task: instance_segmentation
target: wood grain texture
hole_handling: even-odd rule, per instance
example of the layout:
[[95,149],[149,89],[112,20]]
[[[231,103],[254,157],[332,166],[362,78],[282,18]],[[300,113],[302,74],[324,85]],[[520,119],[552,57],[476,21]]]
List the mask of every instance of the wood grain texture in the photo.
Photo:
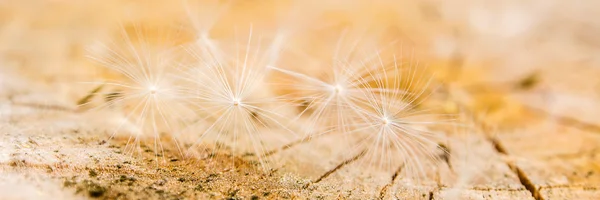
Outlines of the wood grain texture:
[[[447,3],[435,0],[418,2],[408,1],[351,1],[235,1],[206,34],[211,39],[229,41],[248,35],[251,23],[256,35],[267,38],[286,28],[298,36],[287,41],[290,45],[280,64],[298,68],[310,74],[320,75],[324,63],[329,63],[336,43],[345,27],[355,27],[365,32],[346,35],[350,41],[371,34],[376,38],[363,46],[399,40],[403,44],[383,45],[394,53],[410,54],[403,61],[418,63],[436,74],[439,87],[424,104],[442,106],[440,113],[460,116],[453,126],[436,126],[431,129],[447,136],[438,142],[442,150],[434,152],[437,160],[421,157],[410,157],[421,164],[422,173],[416,175],[407,170],[407,163],[397,162],[383,169],[368,165],[368,149],[357,145],[362,138],[327,135],[298,143],[299,138],[275,138],[266,161],[273,169],[264,170],[255,154],[232,155],[227,148],[213,151],[220,144],[192,147],[192,139],[172,138],[173,133],[162,133],[160,142],[145,138],[138,146],[129,135],[114,131],[121,125],[120,112],[82,112],[75,104],[97,86],[83,83],[98,77],[114,76],[89,61],[86,49],[116,36],[123,27],[130,32],[137,25],[183,31],[174,43],[189,42],[194,37],[188,25],[185,8],[169,0],[134,1],[8,0],[0,3],[0,199],[340,199],[530,199],[541,200],[564,199],[600,199],[600,80],[598,33],[600,26],[592,17],[598,7],[594,1],[578,4],[555,2],[551,5],[537,6],[536,1],[503,1],[488,7],[466,0]],[[201,0],[192,10],[204,10],[198,17],[207,26],[220,8],[213,3],[225,1]],[[156,42],[163,42],[160,33],[146,35]]]

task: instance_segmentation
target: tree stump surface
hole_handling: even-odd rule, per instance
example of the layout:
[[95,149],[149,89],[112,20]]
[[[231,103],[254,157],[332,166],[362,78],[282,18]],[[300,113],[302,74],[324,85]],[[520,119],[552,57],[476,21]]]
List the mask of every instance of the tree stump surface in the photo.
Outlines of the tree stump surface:
[[[599,154],[600,134],[571,125],[550,120],[513,130],[494,133],[467,134],[449,138],[447,143],[450,153],[449,162],[427,166],[427,177],[417,183],[389,174],[352,180],[345,176],[344,167],[319,182],[313,181],[327,171],[312,170],[310,165],[288,167],[308,171],[310,175],[300,176],[285,168],[270,172],[264,172],[249,159],[217,154],[212,159],[183,157],[176,148],[167,141],[162,143],[164,151],[155,153],[153,145],[142,146],[141,151],[129,152],[126,138],[111,138],[107,128],[113,124],[97,120],[98,116],[75,112],[70,105],[52,105],[52,91],[32,89],[30,94],[14,95],[3,95],[1,103],[3,111],[0,143],[1,189],[20,186],[19,190],[37,191],[29,195],[79,199],[84,198],[124,199],[205,198],[221,199],[226,198],[275,199],[286,198],[333,199],[494,199],[600,199],[600,159]],[[321,169],[331,169],[345,160],[341,159],[336,163],[332,163]],[[12,193],[8,190],[1,194],[10,199]],[[231,167],[231,162],[235,162],[235,169]]]
[[[600,83],[597,56],[600,51],[599,28],[587,14],[596,14],[594,1],[578,4],[569,3],[568,8],[548,11],[531,35],[514,36],[516,41],[508,40],[509,53],[500,47],[506,38],[464,32],[460,37],[460,28],[477,29],[465,24],[470,20],[456,22],[444,18],[444,9],[454,9],[447,13],[466,13],[472,7],[454,8],[461,3],[443,4],[404,2],[397,11],[398,19],[391,19],[392,14],[380,10],[390,5],[368,7],[358,3],[335,9],[320,22],[334,27],[358,19],[361,25],[387,26],[362,20],[362,14],[382,17],[381,23],[400,24],[390,35],[408,35],[405,43],[430,44],[438,34],[465,40],[464,52],[453,52],[465,56],[443,60],[453,64],[462,63],[465,70],[472,66],[483,68],[507,61],[510,56],[521,55],[515,60],[540,67],[541,86],[518,92],[506,92],[507,85],[491,86],[494,100],[507,98],[515,101],[519,105],[505,104],[485,116],[473,110],[477,101],[468,103],[461,98],[447,99],[452,105],[473,113],[464,121],[470,128],[463,130],[446,130],[449,134],[444,144],[449,151],[444,162],[434,163],[423,158],[423,173],[419,180],[407,178],[401,166],[389,171],[369,171],[359,166],[360,150],[343,153],[350,148],[329,148],[339,139],[323,137],[313,143],[301,144],[272,155],[272,160],[283,161],[278,167],[265,172],[252,155],[230,156],[225,150],[208,155],[204,149],[181,151],[187,147],[170,139],[166,132],[161,142],[147,141],[140,147],[133,148],[130,135],[113,135],[112,130],[120,125],[111,113],[78,112],[76,102],[93,88],[82,83],[96,73],[85,58],[85,47],[95,44],[90,39],[113,34],[115,21],[124,20],[159,26],[180,20],[186,13],[172,1],[151,0],[140,4],[119,0],[95,1],[32,1],[12,0],[0,2],[0,199],[304,199],[524,199],[541,200],[600,199],[600,124]],[[228,33],[224,27],[258,20],[254,27],[274,28],[266,24],[278,23],[284,12],[274,12],[294,1],[245,1],[231,6],[232,14],[225,17],[215,26],[215,35]],[[321,48],[311,48],[312,42],[327,42],[331,34],[315,33],[304,41],[291,41],[310,47],[307,53],[321,54]],[[502,70],[511,78],[536,70],[513,68]],[[497,115],[519,126],[505,126],[484,120]],[[493,47],[492,60],[478,59],[480,48]],[[547,41],[546,46],[524,45]],[[492,78],[475,73],[476,79]],[[483,20],[487,27],[494,20]],[[311,3],[303,9],[314,10]],[[454,45],[442,43],[441,49]],[[476,85],[488,85],[475,81]]]

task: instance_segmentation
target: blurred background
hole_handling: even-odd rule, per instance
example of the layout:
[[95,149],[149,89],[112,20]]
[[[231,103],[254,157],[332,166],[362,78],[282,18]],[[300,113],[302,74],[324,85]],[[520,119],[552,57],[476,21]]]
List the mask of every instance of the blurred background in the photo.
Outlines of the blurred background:
[[[284,42],[285,49],[278,64],[308,70],[321,68],[312,62],[331,59],[331,52],[345,30],[352,29],[354,34],[344,35],[351,40],[365,40],[376,48],[388,48],[423,67],[433,76],[442,94],[433,99],[433,104],[440,105],[447,113],[458,113],[462,108],[474,113],[485,124],[503,131],[526,128],[542,121],[571,126],[595,134],[600,132],[600,72],[600,1],[588,0],[561,1],[557,0],[347,0],[92,0],[0,0],[0,100],[23,103],[45,101],[48,105],[73,107],[96,86],[82,83],[113,75],[93,61],[93,50],[101,44],[125,45],[117,42],[123,34],[136,38],[135,30],[144,26],[144,36],[153,45],[175,47],[201,38],[211,41],[234,41],[247,35],[251,25],[253,33],[272,40],[286,34]],[[597,151],[600,147],[591,140],[574,138],[573,146],[584,144],[589,145],[583,149]],[[549,142],[540,151],[550,151],[555,143]],[[513,139],[505,139],[510,150],[511,141],[520,141],[519,134]],[[164,33],[176,32],[167,41]],[[546,135],[538,135],[527,140],[531,142]],[[569,142],[569,136],[559,139],[565,144]],[[591,162],[586,164],[596,170],[600,168]],[[528,149],[529,145],[517,146],[519,150]],[[559,129],[553,128],[540,130],[555,131]]]
[[[251,22],[257,33],[274,36],[284,30],[295,34],[286,44],[310,52],[318,52],[325,45],[334,45],[343,28],[352,27],[365,29],[364,37],[379,38],[382,44],[389,44],[394,41],[406,51],[410,49],[422,65],[438,70],[436,74],[446,80],[461,85],[475,86],[484,84],[505,91],[508,84],[530,79],[533,83],[532,88],[551,94],[559,93],[565,99],[581,105],[599,96],[600,84],[596,77],[599,73],[600,27],[598,8],[600,4],[594,1],[581,0],[568,2],[551,0],[504,1],[472,0],[441,1],[431,0],[407,1],[363,1],[359,0],[347,1],[326,0],[322,1],[264,0],[240,1],[197,1],[191,0],[169,1],[154,0],[144,1],[122,0],[84,1],[56,0],[5,0],[0,3],[0,68],[2,72],[2,85],[15,84],[14,75],[42,85],[52,82],[52,92],[61,99],[68,100],[84,95],[88,88],[74,84],[79,81],[88,81],[98,74],[98,67],[85,56],[91,56],[88,50],[98,43],[105,43],[118,36],[122,31],[138,26],[164,31],[170,29],[184,30],[177,37],[183,42],[192,40],[194,36],[193,24],[204,26],[211,39],[230,37],[234,28],[245,30]],[[189,13],[197,15],[191,21]]]

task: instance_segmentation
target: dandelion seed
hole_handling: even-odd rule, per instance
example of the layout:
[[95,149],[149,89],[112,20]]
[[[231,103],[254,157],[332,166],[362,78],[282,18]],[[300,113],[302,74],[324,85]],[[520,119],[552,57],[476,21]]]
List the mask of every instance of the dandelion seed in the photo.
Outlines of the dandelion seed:
[[[286,118],[287,106],[270,92],[270,87],[265,80],[268,70],[267,66],[274,62],[273,50],[277,49],[269,45],[263,53],[262,39],[254,44],[251,28],[245,48],[240,48],[237,44],[233,44],[235,56],[225,58],[217,55],[226,55],[227,48],[222,46],[203,46],[198,44],[189,50],[190,54],[195,55],[198,62],[190,66],[184,66],[182,71],[185,72],[182,78],[188,83],[187,96],[196,108],[200,116],[205,116],[198,122],[209,122],[203,133],[199,134],[197,145],[209,142],[219,142],[230,145],[234,154],[239,154],[249,151],[256,155],[262,155],[265,151],[265,146],[294,132],[287,128]],[[264,169],[266,169],[266,162],[259,156],[259,161]],[[270,134],[269,130],[280,130],[281,134]]]
[[[426,167],[425,160],[437,161],[438,142],[443,135],[431,130],[430,126],[444,123],[444,120],[437,120],[445,115],[428,114],[428,110],[416,109],[429,95],[431,79],[419,74],[418,63],[408,62],[409,64],[397,62],[403,60],[392,56],[391,62],[382,56],[380,51],[375,51],[374,55],[364,55],[351,49],[349,54],[337,54],[326,76],[315,76],[286,69],[270,66],[273,70],[288,76],[280,85],[292,87],[287,95],[289,101],[308,102],[306,106],[311,112],[303,111],[298,118],[308,118],[308,123],[303,125],[308,134],[306,138],[317,138],[325,134],[338,135],[340,144],[328,144],[333,146],[337,145],[345,148],[343,155],[364,155],[345,165],[360,166],[363,172],[371,170],[395,172],[399,166],[403,166],[403,177],[419,178],[426,175]],[[286,145],[281,149],[288,149],[291,145]],[[351,44],[353,49],[358,44]],[[349,146],[341,145],[346,142]]]
[[[124,29],[121,33],[120,41],[107,45],[99,45],[97,49],[92,49],[92,58],[113,74],[111,78],[97,83],[106,86],[103,95],[107,102],[92,110],[109,109],[121,111],[125,115],[118,121],[119,125],[111,137],[115,137],[116,132],[123,131],[125,127],[134,127],[127,130],[134,131],[128,140],[128,147],[131,141],[136,147],[128,148],[131,153],[137,148],[140,152],[139,145],[140,140],[148,137],[154,139],[156,151],[163,151],[160,142],[160,133],[172,133],[188,119],[192,117],[193,113],[189,112],[184,101],[181,97],[181,90],[177,85],[177,80],[173,74],[176,68],[175,53],[169,46],[157,45],[151,43],[143,37],[151,30],[135,27],[133,35]],[[123,44],[123,48],[118,48],[119,44]]]
[[381,125],[386,126],[390,124],[390,119],[389,121],[388,117],[384,117],[382,118],[382,122],[383,124]]
[[337,129],[348,124],[354,123],[355,115],[363,115],[357,110],[362,109],[360,105],[367,101],[365,93],[382,92],[408,93],[400,89],[391,89],[384,86],[371,86],[371,82],[377,81],[377,79],[386,78],[378,68],[380,67],[377,58],[379,54],[375,56],[363,56],[362,59],[351,58],[351,54],[355,54],[357,58],[362,53],[351,48],[357,48],[357,44],[352,42],[349,52],[344,54],[339,53],[343,48],[339,44],[332,62],[329,66],[323,66],[325,72],[320,76],[316,76],[287,69],[275,66],[268,66],[274,71],[278,72],[282,75],[288,76],[278,80],[280,86],[289,88],[289,92],[283,95],[291,102],[304,102],[305,110],[299,115],[303,117],[308,116],[308,124],[304,126],[305,134],[315,134],[314,131],[323,131],[323,127]]
[[[426,110],[416,108],[427,95],[426,89],[430,86],[431,79],[425,79],[421,77],[416,77],[413,71],[415,66],[408,66],[409,79],[405,81],[406,77],[399,68],[406,68],[407,66],[399,66],[395,58],[391,68],[384,67],[381,61],[381,67],[373,68],[381,73],[370,73],[369,77],[374,81],[375,88],[385,88],[385,90],[363,90],[365,98],[357,105],[360,119],[354,120],[360,123],[349,124],[350,133],[354,135],[357,142],[354,148],[358,150],[367,149],[366,156],[356,164],[391,172],[401,166],[405,178],[417,178],[424,177],[426,173],[426,167],[424,162],[437,161],[438,142],[442,139],[443,134],[432,131],[430,127],[444,123],[447,119],[439,119],[447,116],[439,114],[431,114]],[[403,93],[412,84],[423,86],[420,92]],[[383,74],[379,77],[375,74]],[[419,83],[424,81],[425,84]]]

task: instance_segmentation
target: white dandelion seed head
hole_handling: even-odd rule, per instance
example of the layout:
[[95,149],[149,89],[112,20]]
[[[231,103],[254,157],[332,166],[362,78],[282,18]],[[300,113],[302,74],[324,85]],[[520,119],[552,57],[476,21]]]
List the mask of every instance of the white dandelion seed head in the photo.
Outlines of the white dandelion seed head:
[[388,117],[384,116],[383,118],[382,116],[382,124],[385,126],[389,125],[391,122],[391,121]]
[[[170,136],[187,126],[188,121],[194,118],[196,114],[190,111],[186,102],[182,97],[183,93],[176,75],[179,55],[175,49],[176,45],[170,38],[172,29],[162,30],[156,30],[146,27],[130,26],[123,26],[118,37],[112,40],[100,42],[91,49],[90,56],[102,69],[97,82],[93,82],[98,88],[91,93],[96,100],[88,102],[93,108],[87,111],[98,111],[109,112],[115,117],[105,118],[110,123],[115,123],[111,137],[128,141],[124,153],[131,154],[141,152],[140,145],[145,142],[154,143],[154,151],[162,151],[161,137]],[[166,33],[164,38],[159,34]]]
[[[304,119],[301,130],[308,132],[306,138],[311,142],[308,146],[317,145],[306,150],[320,149],[319,153],[325,150],[333,154],[319,159],[332,160],[323,163],[347,163],[344,168],[358,167],[357,174],[385,174],[386,178],[402,166],[402,176],[414,178],[424,177],[428,170],[429,161],[437,161],[435,157],[438,150],[438,142],[443,136],[428,126],[438,124],[438,116],[418,108],[429,95],[431,77],[419,71],[423,68],[411,60],[406,62],[393,55],[388,55],[378,49],[371,55],[350,51],[345,54],[337,54],[334,62],[322,67],[325,74],[312,74],[288,67],[272,66],[273,70],[287,77],[281,80],[283,85],[291,87],[286,95],[293,101],[308,101],[299,118]],[[320,142],[321,138],[328,137],[337,142]],[[344,52],[352,48],[341,48]],[[339,170],[349,172],[353,170]]]
[[241,104],[241,100],[236,98],[235,97],[232,101],[232,104],[235,106],[237,106]]
[[156,95],[158,91],[159,90],[157,86],[153,85],[152,85],[148,87],[148,93],[152,95]]
[[266,167],[266,163],[261,156],[266,152],[266,146],[282,143],[272,139],[287,134],[294,134],[287,128],[290,109],[287,104],[276,97],[272,91],[272,87],[268,82],[266,77],[277,56],[278,47],[270,45],[264,45],[264,41],[253,36],[251,29],[246,42],[234,43],[216,43],[212,45],[192,44],[187,51],[195,57],[195,62],[188,66],[184,66],[184,73],[181,78],[185,83],[186,99],[193,105],[195,112],[202,118],[197,121],[205,124],[203,130],[195,132],[197,138],[194,145],[208,145],[218,143],[225,144],[233,155],[249,153],[254,154],[262,166]]
[[333,91],[334,93],[339,95],[343,95],[344,91],[345,91],[344,87],[339,84],[337,84],[333,86]]

